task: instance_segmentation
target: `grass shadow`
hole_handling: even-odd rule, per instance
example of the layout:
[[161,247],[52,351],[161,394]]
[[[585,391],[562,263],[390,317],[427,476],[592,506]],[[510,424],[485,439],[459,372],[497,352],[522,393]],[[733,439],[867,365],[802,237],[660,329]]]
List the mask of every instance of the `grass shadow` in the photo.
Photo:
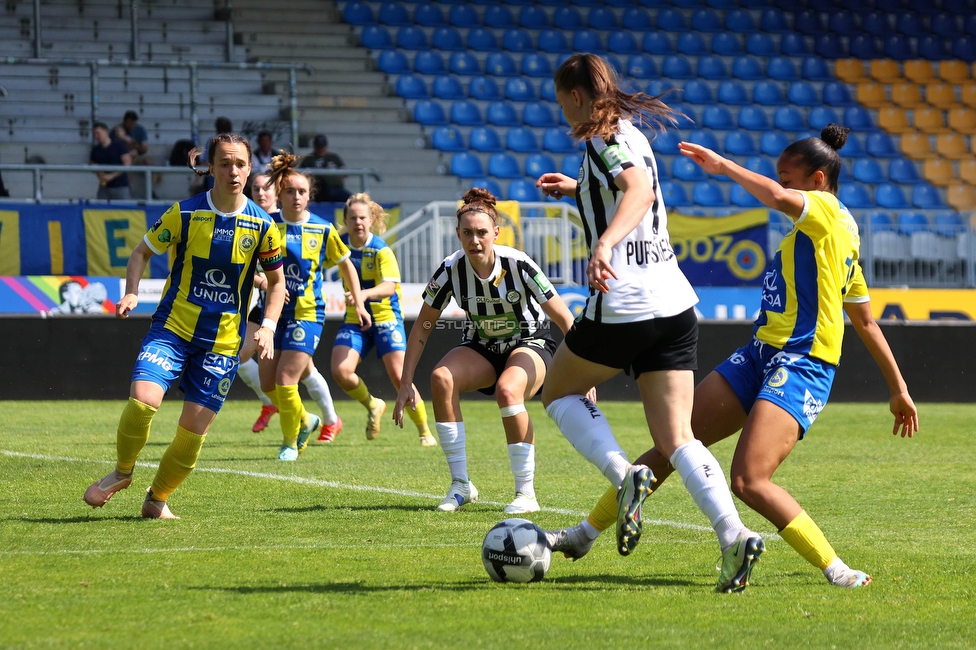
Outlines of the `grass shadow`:
[[47,517],[43,518],[15,517],[0,519],[2,521],[43,524],[64,524],[85,523],[111,521],[142,521],[144,518],[140,515],[94,516],[91,515],[87,516],[82,516],[62,518]]
[[588,575],[564,576],[547,579],[548,582],[558,585],[572,586],[575,590],[581,585],[593,584],[594,588],[601,584],[614,584],[634,586],[673,587],[698,587],[702,585],[698,581],[669,577],[602,574]]
[[371,506],[327,505],[316,504],[312,506],[296,507],[276,507],[263,509],[261,512],[279,513],[295,513],[322,512],[332,511],[371,512],[398,511],[413,512],[423,512],[430,511],[429,505],[411,505],[395,504]]

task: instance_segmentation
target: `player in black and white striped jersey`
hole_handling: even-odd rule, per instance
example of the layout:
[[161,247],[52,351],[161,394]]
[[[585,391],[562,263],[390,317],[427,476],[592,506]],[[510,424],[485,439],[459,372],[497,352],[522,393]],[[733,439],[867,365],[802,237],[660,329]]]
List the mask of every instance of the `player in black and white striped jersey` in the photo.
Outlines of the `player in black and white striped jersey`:
[[539,266],[520,250],[493,244],[499,233],[495,198],[486,189],[474,188],[467,192],[457,213],[457,233],[463,248],[445,259],[428,283],[420,313],[409,335],[398,397],[392,418],[402,427],[404,407],[414,405],[413,375],[430,334],[452,296],[466,313],[461,343],[445,355],[432,372],[431,391],[437,432],[452,475],[451,487],[438,510],[453,511],[478,498],[478,491],[468,477],[465,429],[458,398],[461,392],[477,391],[496,396],[505,430],[517,498],[505,508],[505,513],[525,513],[539,510],[534,487],[535,450],[533,425],[523,404],[541,388],[556,345],[549,334],[550,318],[565,334],[573,325],[573,316]]

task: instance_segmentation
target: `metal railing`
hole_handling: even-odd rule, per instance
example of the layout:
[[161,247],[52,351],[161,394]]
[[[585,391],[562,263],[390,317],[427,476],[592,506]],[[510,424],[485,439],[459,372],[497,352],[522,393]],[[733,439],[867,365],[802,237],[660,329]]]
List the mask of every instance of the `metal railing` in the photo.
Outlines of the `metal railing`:
[[[52,172],[93,173],[103,171],[108,172],[123,171],[129,174],[142,174],[144,179],[145,196],[141,198],[134,197],[128,200],[154,204],[169,204],[186,196],[181,196],[175,199],[152,199],[153,184],[152,180],[153,174],[193,174],[189,167],[161,166],[117,165],[78,165],[56,164],[0,164],[0,171],[31,172],[33,181],[33,201],[39,203],[63,202],[65,200],[44,200],[43,195],[43,177],[45,173]],[[317,169],[309,168],[300,171],[317,176],[349,176],[359,178],[363,193],[369,191],[369,178],[382,183],[382,176],[374,169],[368,168]],[[9,179],[4,183],[13,186]],[[24,199],[10,198],[15,201]]]

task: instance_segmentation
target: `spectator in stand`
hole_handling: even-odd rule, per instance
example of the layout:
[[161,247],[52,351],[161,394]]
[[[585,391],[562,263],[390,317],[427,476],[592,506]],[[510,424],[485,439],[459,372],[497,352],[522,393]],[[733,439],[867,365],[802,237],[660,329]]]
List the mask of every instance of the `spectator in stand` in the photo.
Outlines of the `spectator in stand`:
[[[138,112],[129,109],[124,115],[122,122],[116,125],[112,130],[113,138],[121,141],[125,144],[132,159],[132,165],[150,166],[154,164],[153,160],[148,154],[148,135],[145,129],[138,122]],[[139,197],[144,196],[145,192],[138,189],[142,187],[142,174],[133,174],[129,179],[133,194]],[[157,185],[162,181],[157,173],[153,178],[153,186]]]
[[[132,158],[125,144],[121,140],[112,139],[108,126],[101,122],[96,122],[93,126],[93,134],[95,143],[91,150],[89,164],[102,165],[132,165]],[[98,171],[99,185],[96,197],[100,200],[131,200],[128,175],[120,171]]]
[[[318,134],[313,141],[313,153],[303,158],[299,164],[299,168],[331,169],[340,169],[345,168],[344,162],[338,154],[328,151],[328,138],[323,134]],[[352,194],[345,189],[343,180],[345,176],[333,175],[315,176],[315,190],[313,198],[313,202],[345,202]]]
[[260,131],[257,136],[257,146],[252,155],[252,169],[255,174],[265,171],[270,167],[271,161],[275,154],[272,149],[272,134],[267,131]]
[[[190,187],[190,193],[194,195],[201,192],[209,190],[213,188],[213,176],[209,175],[200,176],[199,174]],[[233,133],[233,129],[231,121],[225,117],[218,117],[214,123],[216,135]],[[208,164],[206,148],[200,154],[195,164],[205,166]],[[208,138],[204,141],[209,142],[211,138]]]

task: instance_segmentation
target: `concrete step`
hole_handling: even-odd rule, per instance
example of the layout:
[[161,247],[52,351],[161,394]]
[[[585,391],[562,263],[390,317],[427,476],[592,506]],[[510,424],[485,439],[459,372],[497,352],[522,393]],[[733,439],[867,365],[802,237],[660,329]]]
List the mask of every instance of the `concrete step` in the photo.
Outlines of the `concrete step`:
[[299,110],[309,110],[319,108],[385,109],[403,110],[404,103],[402,98],[396,97],[335,96],[299,96]]
[[[234,4],[232,16],[234,23],[281,24],[288,22],[288,14],[275,16],[268,7],[260,8],[239,8]],[[295,23],[302,22],[319,26],[341,22],[341,15],[335,8],[324,5],[317,8],[309,8],[299,13],[289,2],[287,8],[294,13],[289,15],[301,15],[301,21],[294,20]]]
[[[320,70],[316,69],[312,76],[300,71],[298,77],[300,86],[299,93],[304,92],[302,87],[311,89],[320,86],[326,91],[319,94],[335,94],[336,87],[342,87],[345,94],[356,94],[351,92],[345,92],[345,88],[350,85],[367,84],[385,85],[389,86],[386,74],[378,71],[357,71],[353,72],[330,70]],[[287,94],[287,85],[288,75],[286,70],[269,70],[264,75],[265,81],[275,83],[275,89]]]
[[[299,119],[303,122],[315,122],[324,123],[337,122],[370,123],[370,131],[373,123],[405,121],[407,117],[406,111],[402,109],[386,108],[299,108]],[[303,128],[307,128],[307,123]]]
[[[318,58],[305,55],[297,58],[297,62],[304,63],[312,67],[315,73],[324,72],[331,73],[338,72],[353,73],[374,72],[375,64],[370,58]],[[247,60],[283,63],[295,62],[296,59],[288,57],[257,57],[251,56]]]
[[[331,143],[332,136],[347,135],[352,138],[372,139],[381,141],[388,136],[408,136],[415,140],[423,137],[419,125],[413,122],[365,122],[361,123],[353,122],[343,122],[339,125],[326,119],[307,119],[300,122],[300,127],[303,135],[321,133],[329,135]],[[4,122],[0,122],[1,127]]]
[[308,34],[292,35],[287,39],[287,43],[283,43],[280,35],[263,31],[259,25],[247,30],[244,29],[242,25],[235,23],[235,42],[250,47],[255,45],[268,46],[286,45],[290,47],[310,49],[316,49],[323,46],[338,47],[357,46],[359,41],[351,30],[336,31],[336,33]]
[[304,21],[276,20],[271,16],[266,15],[266,10],[262,10],[265,14],[262,20],[239,21],[235,17],[234,26],[236,33],[246,34],[260,32],[270,35],[282,36],[286,38],[297,37],[305,37],[319,35],[347,35],[353,33],[352,27],[345,23]]
[[[142,42],[139,49],[141,58],[148,61],[224,61],[226,57],[226,47],[222,43],[214,44],[201,43],[187,44],[159,44]],[[52,42],[45,38],[42,44],[42,57],[55,58],[82,58],[87,59],[104,57],[110,60],[129,58],[129,41],[110,43],[71,41],[60,41]],[[29,58],[33,57],[33,41],[0,41],[0,56],[7,56]],[[234,46],[234,60],[243,61],[245,57],[244,47]]]
[[[381,79],[376,81],[348,82],[341,85],[342,91],[348,95],[367,98],[372,97],[388,97],[393,95],[392,89]],[[298,96],[300,102],[306,101],[310,98],[328,96],[335,91],[338,86],[334,83],[322,83],[318,75],[307,77],[303,75],[298,78]],[[267,82],[263,90],[265,94],[276,94],[286,98],[289,92],[287,82]],[[306,80],[314,78],[315,82]],[[364,72],[364,76],[369,74]]]
[[[96,5],[86,0],[83,4],[76,1],[69,3],[70,6],[53,7],[45,0],[42,6],[42,33],[47,20],[77,17],[81,19],[114,20],[130,20],[130,4],[115,1],[106,5]],[[215,15],[213,3],[200,3],[192,7],[181,7],[175,5],[167,7],[156,4],[140,4],[140,11],[138,17],[140,23],[155,21],[214,21]],[[26,18],[33,22],[33,2],[21,2],[8,5],[4,17],[7,20]],[[12,5],[13,11],[9,10]]]
[[[99,105],[114,104],[131,104],[134,100],[143,105],[162,107],[189,105],[188,94],[180,93],[162,93],[154,92],[140,93],[109,91],[103,92],[99,89],[98,98]],[[4,106],[15,105],[20,103],[55,104],[63,104],[67,102],[77,105],[90,105],[91,93],[86,91],[68,93],[46,90],[21,90],[16,93],[11,93],[4,101]],[[201,92],[197,102],[204,104],[219,99],[221,105],[249,104],[253,106],[268,107],[278,107],[280,100],[279,96],[268,94],[240,93],[232,94],[228,93],[217,95],[211,92]]]

